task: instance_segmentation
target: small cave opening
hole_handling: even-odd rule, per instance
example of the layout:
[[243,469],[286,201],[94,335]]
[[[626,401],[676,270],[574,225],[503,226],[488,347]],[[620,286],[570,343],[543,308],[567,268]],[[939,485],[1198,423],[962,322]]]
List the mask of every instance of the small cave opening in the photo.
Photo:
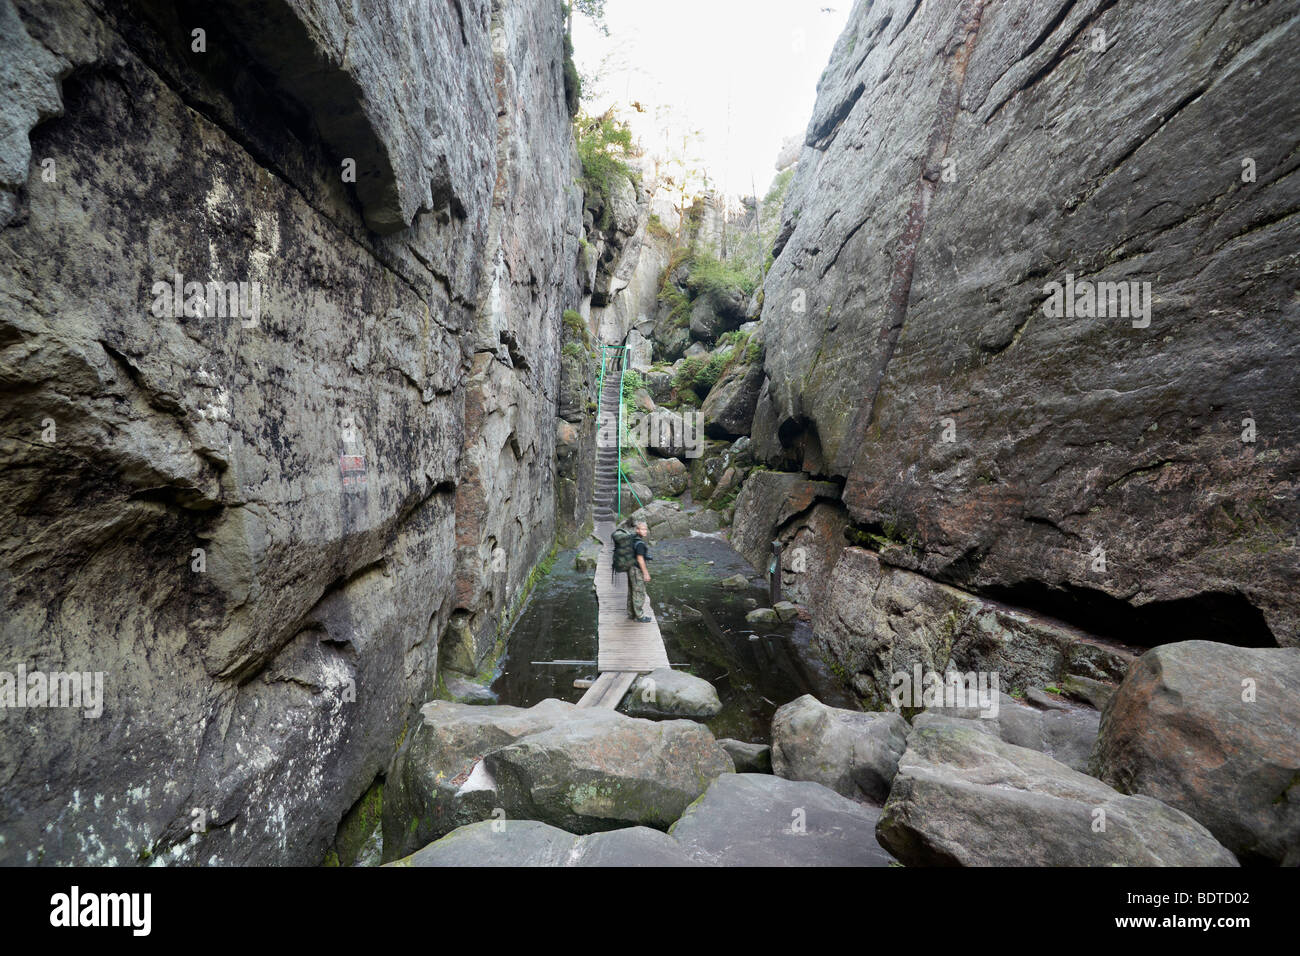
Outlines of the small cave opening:
[[1267,648],[1279,646],[1261,611],[1243,595],[1227,592],[1206,592],[1187,597],[1153,602],[1137,606],[1094,589],[1069,585],[1055,587],[1039,581],[1023,581],[1012,585],[985,587],[978,590],[982,596],[1053,618],[1098,636],[1145,648],[1192,640],[1212,641],[1240,647]]

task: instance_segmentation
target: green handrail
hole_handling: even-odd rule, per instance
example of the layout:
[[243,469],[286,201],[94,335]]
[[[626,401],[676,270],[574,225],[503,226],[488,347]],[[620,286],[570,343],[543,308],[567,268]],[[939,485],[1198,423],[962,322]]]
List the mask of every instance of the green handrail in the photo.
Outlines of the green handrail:
[[621,357],[620,362],[618,392],[618,440],[617,463],[617,515],[620,522],[622,518],[621,501],[621,490],[623,479],[621,464],[622,454],[622,444],[624,424],[624,411],[623,394],[624,376],[627,365],[627,347],[620,347]]
[[[600,347],[600,369],[598,381],[598,393],[600,397],[598,404],[598,433],[600,426],[599,416],[604,394],[603,385],[609,359],[608,353],[615,350],[619,353],[618,407],[616,469],[617,467],[617,495],[616,510],[618,518],[622,518],[621,501],[621,491],[623,480],[621,464],[624,423],[622,394],[624,382],[624,374],[627,368],[628,356],[628,348],[624,346],[602,345]],[[644,506],[629,485],[629,490],[640,505]]]

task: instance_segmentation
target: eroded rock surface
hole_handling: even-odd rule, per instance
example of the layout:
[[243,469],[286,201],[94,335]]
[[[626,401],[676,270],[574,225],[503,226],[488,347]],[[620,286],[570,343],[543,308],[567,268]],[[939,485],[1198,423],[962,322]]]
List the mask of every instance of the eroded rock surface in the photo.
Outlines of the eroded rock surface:
[[[0,264],[0,447],[2,639],[13,660],[44,668],[104,672],[103,718],[34,709],[8,715],[0,745],[0,863],[318,864],[342,816],[390,765],[403,726],[432,691],[443,633],[459,635],[471,661],[481,660],[554,528],[553,466],[560,312],[574,297],[581,200],[574,187],[562,75],[562,11],[548,0],[460,0],[454,16],[410,4],[376,3],[359,20],[324,2],[214,3],[203,55],[192,51],[191,24],[166,3],[94,4],[73,0],[4,0],[0,61],[21,74],[4,113],[5,256]],[[216,283],[191,296],[184,283]]]
[[[891,525],[918,544],[917,570],[968,589],[1015,588],[1019,596],[1130,618],[1134,633],[1178,627],[1184,636],[1214,638],[1228,630],[1250,646],[1300,644],[1300,551],[1292,546],[1300,516],[1300,419],[1294,413],[1291,358],[1300,348],[1300,305],[1293,293],[1300,201],[1292,132],[1300,123],[1300,77],[1292,63],[1300,22],[1290,5],[1227,5],[1058,0],[932,4],[859,2],[824,76],[789,196],[762,312],[768,380],[755,412],[754,446],[770,464],[845,481],[843,502],[853,522],[877,530]],[[1105,316],[1051,317],[1044,311],[1048,282],[1149,282],[1149,314],[1107,300]]]
[[1127,796],[1036,751],[1015,746],[972,726],[972,721],[932,716],[913,729],[877,829],[881,843],[907,865],[1042,866],[1236,866],[1238,861],[1205,828],[1183,812],[1149,797]]
[[1199,641],[1166,645],[1147,652],[1138,661],[1106,707],[1092,758],[1091,772],[1123,792],[1148,795],[1183,810],[1206,827],[1244,861],[1300,864],[1300,649],[1250,649]]

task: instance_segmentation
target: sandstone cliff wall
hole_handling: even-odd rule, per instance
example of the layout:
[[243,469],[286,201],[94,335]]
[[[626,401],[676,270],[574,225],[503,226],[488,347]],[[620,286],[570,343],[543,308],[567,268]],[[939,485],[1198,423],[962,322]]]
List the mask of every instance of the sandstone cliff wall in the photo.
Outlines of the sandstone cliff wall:
[[[0,188],[4,252],[0,259],[0,585],[3,668],[104,672],[104,715],[93,720],[64,709],[7,710],[0,734],[0,863],[318,863],[344,813],[387,767],[412,708],[432,695],[442,636],[479,658],[554,530],[553,454],[561,310],[574,301],[582,200],[575,192],[562,72],[562,11],[555,0],[455,0],[440,4],[368,3],[363,11],[318,1],[105,4],[94,0],[0,0],[0,45],[13,100],[4,107]],[[254,317],[207,303],[180,315],[158,307],[155,282],[258,283]]]
[[[847,515],[860,530],[894,542],[889,560],[941,581],[1147,643],[1196,637],[1246,644],[1299,644],[1300,419],[1295,413],[1300,304],[1295,295],[1300,201],[1300,76],[1293,67],[1300,17],[1294,5],[1074,0],[964,0],[960,3],[859,0],[825,74],[790,196],[762,311],[768,377],[755,418],[755,449],[769,464],[840,482]],[[1150,295],[1150,314],[1046,315],[1048,282],[1133,282]]]

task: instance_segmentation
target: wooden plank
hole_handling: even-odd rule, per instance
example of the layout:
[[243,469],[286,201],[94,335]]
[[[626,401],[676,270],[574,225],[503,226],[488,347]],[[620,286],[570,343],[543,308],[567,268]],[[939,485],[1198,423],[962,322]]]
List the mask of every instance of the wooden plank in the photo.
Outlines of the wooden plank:
[[602,673],[576,705],[581,708],[599,708],[616,709],[639,674],[635,672],[611,672]]
[[603,698],[615,678],[615,673],[602,673],[581,698],[577,704],[578,708],[589,708],[597,706],[599,701]]
[[669,665],[660,630],[651,604],[647,600],[646,613],[652,620],[645,624],[629,619],[626,612],[627,588],[626,574],[612,574],[612,522],[601,522],[596,528],[602,544],[594,574],[599,608],[598,621],[599,639],[598,666],[601,671],[627,671],[646,672]]

